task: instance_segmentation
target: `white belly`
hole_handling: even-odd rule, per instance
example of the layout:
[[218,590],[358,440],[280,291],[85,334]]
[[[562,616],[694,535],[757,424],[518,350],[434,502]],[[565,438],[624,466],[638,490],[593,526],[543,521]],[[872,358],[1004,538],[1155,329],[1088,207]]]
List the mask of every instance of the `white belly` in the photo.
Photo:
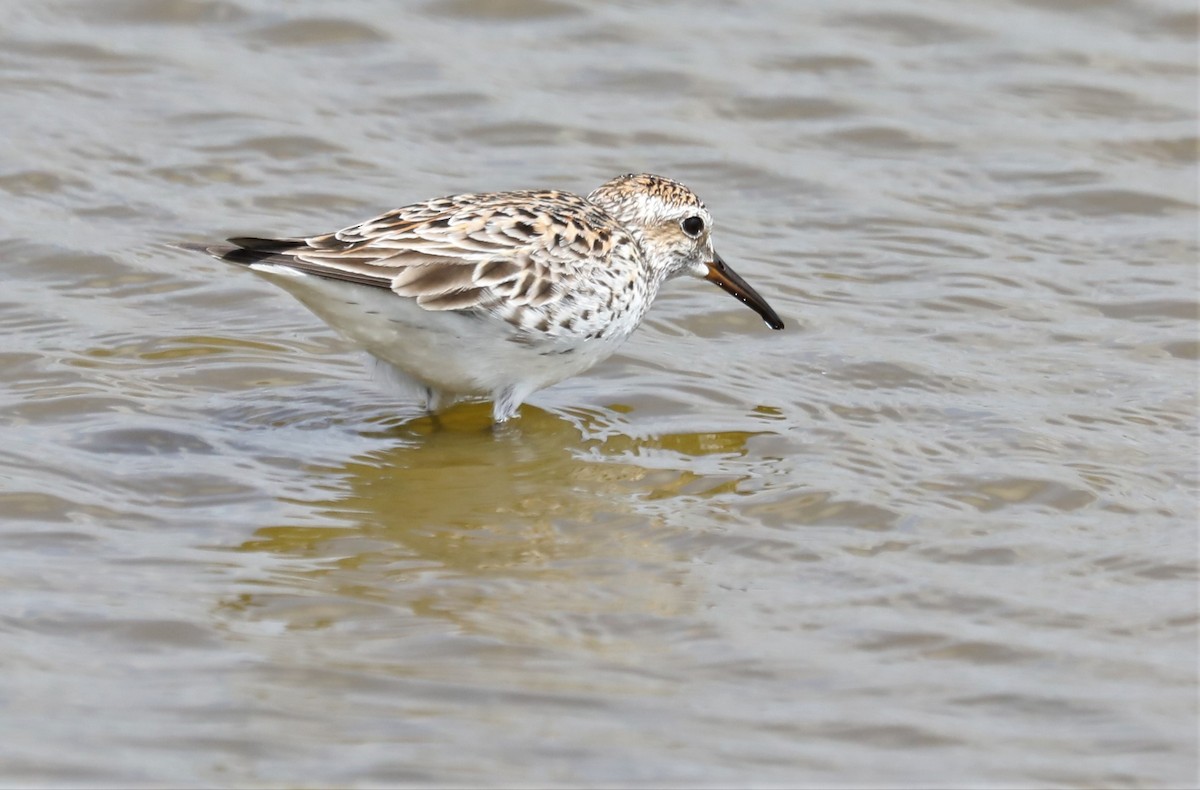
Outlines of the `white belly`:
[[599,339],[550,339],[534,342],[503,320],[461,312],[424,310],[412,300],[381,289],[306,275],[281,266],[264,267],[252,266],[268,279],[287,290],[338,332],[418,383],[448,395],[496,395],[502,391],[533,392],[586,370],[615,352],[626,337]]

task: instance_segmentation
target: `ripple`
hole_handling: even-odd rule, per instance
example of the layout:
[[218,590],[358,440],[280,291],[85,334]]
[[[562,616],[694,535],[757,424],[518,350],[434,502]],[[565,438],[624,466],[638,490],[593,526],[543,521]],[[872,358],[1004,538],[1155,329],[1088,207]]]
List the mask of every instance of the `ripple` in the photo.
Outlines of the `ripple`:
[[1082,302],[1094,308],[1107,317],[1134,321],[1168,319],[1181,319],[1191,321],[1200,320],[1200,306],[1195,301],[1164,299],[1158,300],[1112,303]]
[[[50,60],[76,64],[98,73],[113,75],[130,75],[155,71],[162,64],[159,60],[145,55],[123,52],[90,43],[62,40],[34,41],[20,41],[9,38],[5,42],[6,50],[22,54],[37,61]],[[49,80],[49,84],[61,84]]]
[[795,72],[823,74],[830,72],[854,71],[872,67],[871,61],[859,56],[839,55],[795,55],[770,59],[763,63],[764,68]]
[[72,4],[73,12],[92,23],[116,27],[131,25],[191,25],[215,22],[226,22],[244,19],[249,15],[238,5],[220,0],[118,0],[104,4],[103,9],[90,2]]
[[766,526],[778,529],[789,529],[824,526],[881,531],[893,528],[902,516],[898,513],[869,503],[837,499],[833,492],[823,491],[808,491],[800,493],[783,496],[772,502],[757,504],[746,508],[745,513]]
[[335,153],[344,153],[345,149],[337,145],[319,138],[305,135],[279,135],[241,139],[232,144],[212,146],[200,149],[219,153],[234,151],[240,152],[248,150],[275,159],[282,160],[297,159],[309,157],[328,156]]
[[450,0],[428,4],[424,9],[426,14],[469,20],[505,21],[510,22],[560,18],[579,15],[581,11],[576,7],[567,3],[550,0]]
[[275,46],[302,47],[342,47],[352,45],[370,45],[388,41],[389,37],[373,26],[351,20],[333,17],[290,20],[260,28],[254,32],[253,37]]
[[1019,97],[1034,99],[1050,114],[1057,116],[1067,115],[1077,117],[1118,119],[1124,121],[1135,117],[1141,123],[1156,121],[1177,121],[1189,119],[1189,115],[1183,109],[1148,101],[1127,91],[1085,84],[1017,83],[1003,89]]
[[151,428],[126,428],[95,431],[88,433],[74,445],[83,450],[95,453],[106,454],[160,455],[164,454],[195,453],[213,454],[215,450],[211,445],[198,437],[176,431]]
[[820,120],[848,115],[855,111],[852,107],[844,103],[820,97],[782,96],[780,97],[745,97],[736,100],[729,109],[721,113],[729,117],[768,121]]
[[86,188],[87,182],[69,175],[41,170],[27,170],[0,175],[0,189],[14,196],[23,197],[38,195],[47,195]]
[[1173,138],[1125,139],[1107,144],[1105,148],[1114,155],[1127,159],[1151,161],[1163,164],[1186,166],[1196,164],[1200,159],[1200,138],[1194,135]]
[[825,139],[833,145],[847,148],[878,151],[882,154],[892,155],[901,151],[928,151],[943,150],[952,147],[949,143],[932,139],[916,132],[896,127],[877,125],[870,125],[841,130],[825,135]]
[[972,26],[939,20],[924,14],[894,12],[890,13],[848,14],[831,20],[834,24],[857,28],[883,34],[897,43],[908,46],[933,46],[974,39],[982,34]]
[[1153,216],[1194,213],[1197,208],[1196,204],[1146,192],[1124,189],[1096,189],[1034,194],[1016,203],[1014,207],[1024,210],[1039,210],[1048,209],[1073,215],[1092,217],[1119,216]]
[[464,129],[462,134],[464,138],[483,145],[524,147],[529,146],[548,146],[553,145],[564,137],[564,128],[552,123],[516,122],[500,122]]

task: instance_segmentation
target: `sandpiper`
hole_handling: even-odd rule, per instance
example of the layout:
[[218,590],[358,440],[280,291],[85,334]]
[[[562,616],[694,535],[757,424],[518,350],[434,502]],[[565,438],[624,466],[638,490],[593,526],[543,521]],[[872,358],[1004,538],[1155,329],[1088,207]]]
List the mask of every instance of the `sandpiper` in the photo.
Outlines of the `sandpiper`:
[[396,380],[423,396],[430,411],[462,397],[485,396],[492,400],[495,422],[510,420],[530,394],[590,368],[613,353],[640,324],[664,281],[685,274],[709,280],[756,311],[772,330],[785,326],[768,303],[721,259],[712,246],[712,217],[693,191],[672,179],[650,174],[630,174],[611,179],[584,197],[550,189],[454,195],[412,204],[335,232],[303,238],[230,238],[227,245],[185,244],[180,246],[246,266],[285,288],[327,323],[394,370]]

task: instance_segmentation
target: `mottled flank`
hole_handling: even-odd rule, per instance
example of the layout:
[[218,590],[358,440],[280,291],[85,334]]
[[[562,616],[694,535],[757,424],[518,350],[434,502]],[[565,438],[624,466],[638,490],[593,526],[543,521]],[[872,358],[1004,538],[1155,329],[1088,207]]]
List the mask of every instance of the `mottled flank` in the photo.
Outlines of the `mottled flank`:
[[611,354],[637,328],[665,280],[685,273],[710,280],[758,312],[772,329],[784,326],[767,302],[723,262],[711,246],[712,219],[702,201],[686,186],[658,175],[634,174],[614,178],[585,197],[550,189],[448,196],[409,205],[333,233],[295,239],[231,238],[228,245],[185,245],[269,275],[337,329],[392,366],[419,391],[430,391],[438,404],[462,395],[487,395],[493,400],[496,421],[512,417],[528,394],[588,368]]

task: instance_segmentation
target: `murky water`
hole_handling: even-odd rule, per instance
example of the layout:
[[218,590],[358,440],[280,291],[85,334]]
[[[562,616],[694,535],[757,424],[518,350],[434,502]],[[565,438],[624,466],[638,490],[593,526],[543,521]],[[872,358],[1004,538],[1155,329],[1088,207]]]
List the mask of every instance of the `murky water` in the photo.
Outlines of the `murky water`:
[[[0,311],[0,784],[109,785],[942,785],[1179,786],[1197,781],[1197,11],[1183,0],[597,4],[557,0],[289,3],[243,0],[10,1],[0,37],[2,304]],[[781,334],[705,283],[675,283],[621,356],[533,398],[511,430],[487,432],[487,405],[455,408],[438,428],[376,384],[361,359],[286,294],[249,274],[164,246],[172,240],[329,230],[412,200],[467,190],[554,186],[580,191],[633,169],[665,173],[694,186],[717,217],[719,250],[789,321]]]

